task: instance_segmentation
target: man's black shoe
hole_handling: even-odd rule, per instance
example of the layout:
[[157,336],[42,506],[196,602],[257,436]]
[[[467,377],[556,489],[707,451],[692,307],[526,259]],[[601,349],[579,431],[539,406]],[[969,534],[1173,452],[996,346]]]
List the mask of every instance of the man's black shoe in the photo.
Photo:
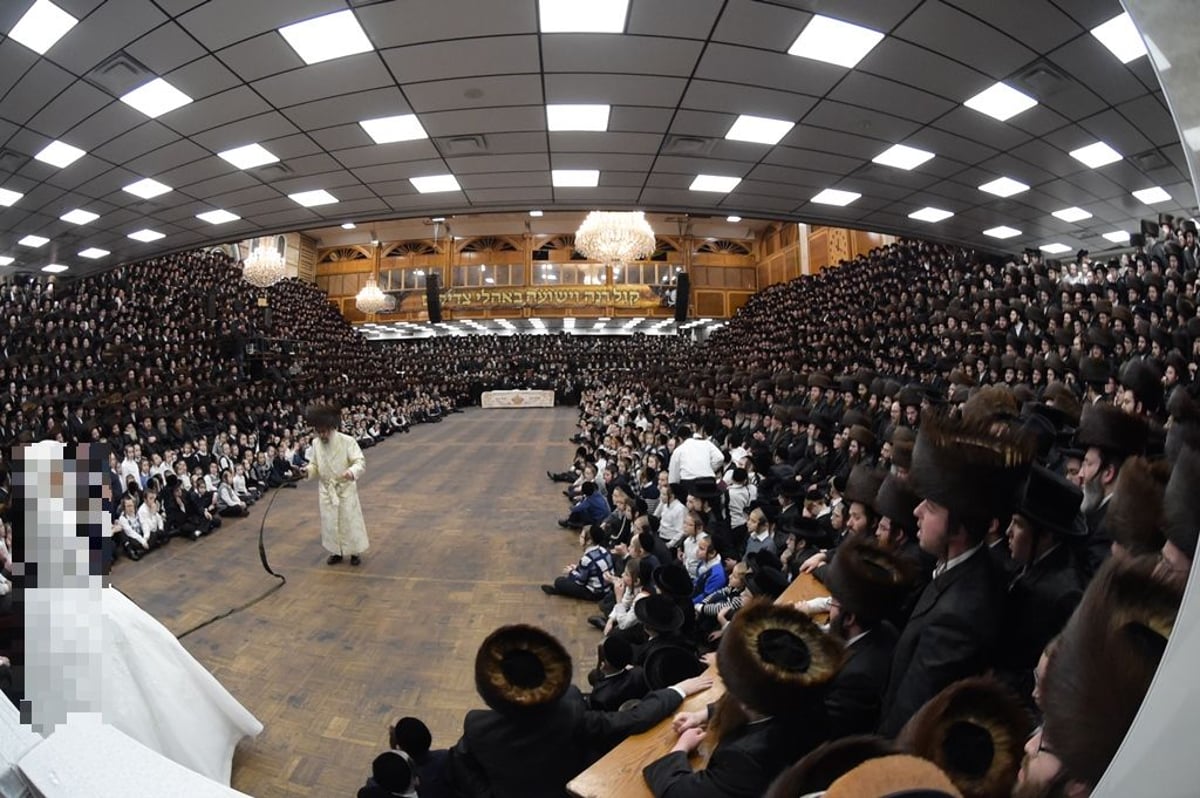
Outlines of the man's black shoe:
[[600,630],[604,629],[608,620],[605,616],[597,615],[588,618],[587,621],[590,625]]
[[343,559],[342,555],[334,554],[327,557],[327,565],[335,565],[341,563]]
[[359,555],[352,555],[350,559],[350,564],[353,566],[360,566],[362,561]]
[[557,592],[555,588],[551,585],[547,584],[544,584],[540,586],[543,592],[548,595],[555,595]]

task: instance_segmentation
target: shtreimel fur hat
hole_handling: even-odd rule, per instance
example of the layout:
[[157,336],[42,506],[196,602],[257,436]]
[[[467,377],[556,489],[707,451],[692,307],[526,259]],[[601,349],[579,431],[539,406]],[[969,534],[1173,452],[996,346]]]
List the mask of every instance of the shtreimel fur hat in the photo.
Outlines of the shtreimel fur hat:
[[544,630],[528,625],[511,625],[498,628],[485,639],[478,650],[475,663],[475,680],[478,693],[488,706],[500,713],[524,712],[552,704],[561,698],[572,682],[572,662],[569,654],[560,642]]
[[1112,539],[1131,555],[1157,554],[1165,541],[1163,531],[1166,525],[1163,504],[1164,493],[1171,474],[1170,464],[1163,460],[1150,461],[1143,457],[1134,457],[1126,460],[1121,467],[1113,496],[1109,503],[1104,524]]
[[884,471],[865,464],[858,464],[852,469],[848,477],[846,490],[842,493],[847,502],[858,502],[873,509],[877,492],[888,474]]
[[1075,440],[1078,447],[1085,449],[1095,447],[1123,458],[1135,455],[1144,454],[1149,436],[1149,428],[1146,421],[1115,406],[1101,403],[1087,406],[1083,412]]
[[900,603],[910,587],[911,573],[906,563],[894,553],[879,546],[871,539],[855,537],[849,539],[838,548],[837,555],[829,565],[825,579],[827,588],[844,610],[858,616],[864,625],[871,625]]
[[1200,485],[1200,451],[1186,447],[1179,455],[1164,493],[1165,531],[1166,539],[1194,561],[1200,530],[1200,496],[1196,493]]

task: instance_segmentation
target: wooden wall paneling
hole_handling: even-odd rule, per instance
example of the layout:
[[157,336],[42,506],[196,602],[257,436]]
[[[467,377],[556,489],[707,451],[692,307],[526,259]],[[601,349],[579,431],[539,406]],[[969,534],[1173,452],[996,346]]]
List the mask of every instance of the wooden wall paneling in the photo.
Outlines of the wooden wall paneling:
[[725,313],[725,293],[721,291],[702,290],[693,292],[694,296],[694,308],[691,316],[715,318],[723,317]]

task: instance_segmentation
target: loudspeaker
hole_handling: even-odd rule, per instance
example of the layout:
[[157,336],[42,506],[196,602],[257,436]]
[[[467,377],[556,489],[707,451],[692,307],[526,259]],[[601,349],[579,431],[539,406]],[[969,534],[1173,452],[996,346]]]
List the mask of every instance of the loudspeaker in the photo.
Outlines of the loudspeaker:
[[207,296],[207,318],[210,320],[216,320],[217,316],[217,308],[215,295],[210,292]]
[[263,326],[265,332],[270,333],[271,331],[273,318],[272,314],[272,310],[269,306],[263,308]]
[[426,280],[426,293],[428,317],[430,322],[436,324],[442,322],[442,316],[440,300],[439,283],[439,278],[438,273],[434,272],[427,275]]
[[683,322],[687,320],[688,316],[690,289],[690,282],[689,275],[685,272],[678,274],[677,281],[675,311],[675,322]]

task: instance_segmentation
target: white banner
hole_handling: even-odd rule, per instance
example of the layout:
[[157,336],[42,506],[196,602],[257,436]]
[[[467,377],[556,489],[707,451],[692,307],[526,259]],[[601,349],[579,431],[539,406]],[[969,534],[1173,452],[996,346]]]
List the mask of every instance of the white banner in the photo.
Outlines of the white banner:
[[481,396],[481,407],[486,408],[554,407],[554,392],[549,390],[502,390],[484,392]]

